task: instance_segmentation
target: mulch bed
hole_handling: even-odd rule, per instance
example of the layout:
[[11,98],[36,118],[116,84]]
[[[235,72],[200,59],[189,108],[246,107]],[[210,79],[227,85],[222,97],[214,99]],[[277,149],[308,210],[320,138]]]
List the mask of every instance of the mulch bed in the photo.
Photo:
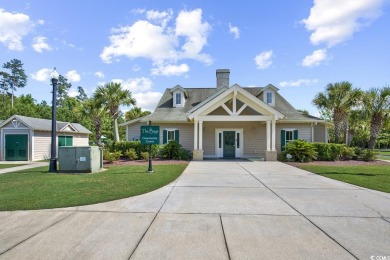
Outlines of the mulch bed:
[[[136,160],[132,161],[124,159],[119,159],[121,160],[115,161],[112,163],[108,163],[107,161],[103,161],[104,167],[120,166],[133,165],[148,165],[148,161],[142,160]],[[190,161],[176,160],[169,160],[153,159],[152,164],[155,165],[163,165],[182,164],[188,164],[189,162]]]
[[284,162],[286,163],[293,166],[308,165],[317,165],[336,166],[361,166],[380,165],[389,165],[390,167],[390,162],[377,160],[368,162],[367,161],[349,160],[347,161],[315,161],[306,163],[292,162]]

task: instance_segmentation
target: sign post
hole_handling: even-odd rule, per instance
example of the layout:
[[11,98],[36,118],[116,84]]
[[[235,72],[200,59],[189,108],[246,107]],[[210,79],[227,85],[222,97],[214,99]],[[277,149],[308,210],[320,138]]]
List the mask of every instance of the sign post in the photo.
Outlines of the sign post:
[[141,126],[141,144],[148,144],[149,146],[149,163],[148,172],[151,173],[153,172],[152,165],[152,149],[151,149],[153,144],[159,144],[159,136],[160,132],[159,130],[159,126],[151,126],[151,122],[149,120],[149,125],[147,126]]

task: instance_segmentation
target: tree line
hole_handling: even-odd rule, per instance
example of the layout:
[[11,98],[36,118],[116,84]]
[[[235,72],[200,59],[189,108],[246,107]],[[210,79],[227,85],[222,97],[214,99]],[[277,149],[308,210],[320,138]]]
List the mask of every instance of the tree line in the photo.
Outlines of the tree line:
[[386,86],[379,88],[372,88],[366,91],[353,87],[351,83],[347,81],[330,83],[326,86],[325,91],[317,94],[313,100],[313,104],[320,110],[321,117],[333,122],[334,126],[331,130],[331,141],[337,143],[343,143],[349,146],[358,146],[365,147],[372,149],[383,146],[390,147],[390,87]]
[[[69,96],[69,91],[73,86],[64,75],[60,75],[58,80],[56,98],[57,113],[56,116],[58,121],[62,121],[76,123],[80,123],[92,132],[90,139],[94,141],[96,145],[102,145],[102,136],[110,140],[117,142],[125,137],[125,132],[124,128],[118,129],[118,124],[149,114],[149,111],[142,111],[142,109],[136,106],[136,101],[129,90],[123,89],[120,83],[110,82],[98,87],[96,91],[89,97],[82,86],[77,86],[78,94],[74,97]],[[19,60],[14,59],[3,64],[3,69],[0,73],[0,98],[2,113],[0,113],[0,120],[4,120],[15,114],[20,115],[39,118],[51,119],[52,115],[51,100],[50,104],[45,100],[39,103],[33,97],[31,94],[16,96],[14,94],[18,88],[24,88],[28,83],[28,79],[23,68],[23,63]],[[119,108],[123,105],[133,107],[124,114]]]

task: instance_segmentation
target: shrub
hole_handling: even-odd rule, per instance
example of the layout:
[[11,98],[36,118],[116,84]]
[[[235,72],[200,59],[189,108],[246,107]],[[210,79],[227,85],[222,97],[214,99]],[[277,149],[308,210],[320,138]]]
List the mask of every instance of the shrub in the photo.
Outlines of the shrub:
[[[138,157],[138,158],[142,157],[141,153],[144,152],[149,152],[149,145],[142,145],[140,141],[120,141],[122,142],[113,143],[109,148],[111,152],[116,151],[120,151],[123,156],[125,156],[127,151],[130,149],[134,149]],[[159,151],[159,145],[152,145],[152,157],[156,157],[158,155]]]
[[143,152],[142,151],[141,156],[145,161],[148,161],[149,160],[149,156],[150,156],[149,152]]
[[138,156],[135,150],[136,149],[131,148],[127,150],[125,154],[130,160],[134,160],[138,159]]
[[369,149],[366,149],[362,150],[362,151],[360,155],[361,159],[365,161],[372,161],[376,159],[377,152],[373,151],[375,150]]
[[305,141],[303,140],[298,139],[288,143],[285,150],[286,154],[288,153],[292,155],[292,159],[293,161],[304,162],[309,162],[316,159],[317,157],[317,153],[314,148],[313,144]]
[[183,160],[187,160],[187,161],[192,159],[192,155],[191,151],[187,150],[183,148],[180,148],[179,154],[179,158],[177,159]]
[[355,152],[355,148],[353,147],[348,147],[344,145],[341,150],[341,158],[344,160],[349,160],[353,159],[356,155]]
[[180,153],[181,145],[179,144],[175,141],[168,141],[170,142],[166,144],[162,147],[161,152],[161,154],[162,158],[167,159],[180,159]]
[[347,147],[346,146],[342,144],[324,143],[313,143],[314,148],[318,154],[317,155],[317,160],[322,161],[335,161],[340,159],[342,153],[343,147]]
[[109,161],[107,162],[112,163],[114,161],[119,160],[120,156],[121,156],[121,152],[119,151],[115,152],[111,152],[107,150],[104,150],[103,155],[103,159]]

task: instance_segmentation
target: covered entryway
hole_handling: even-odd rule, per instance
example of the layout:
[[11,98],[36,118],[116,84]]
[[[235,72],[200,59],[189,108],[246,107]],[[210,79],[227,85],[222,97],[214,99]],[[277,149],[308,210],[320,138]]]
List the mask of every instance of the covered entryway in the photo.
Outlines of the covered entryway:
[[27,161],[28,159],[28,135],[26,134],[9,134],[5,135],[5,160],[8,161]]

